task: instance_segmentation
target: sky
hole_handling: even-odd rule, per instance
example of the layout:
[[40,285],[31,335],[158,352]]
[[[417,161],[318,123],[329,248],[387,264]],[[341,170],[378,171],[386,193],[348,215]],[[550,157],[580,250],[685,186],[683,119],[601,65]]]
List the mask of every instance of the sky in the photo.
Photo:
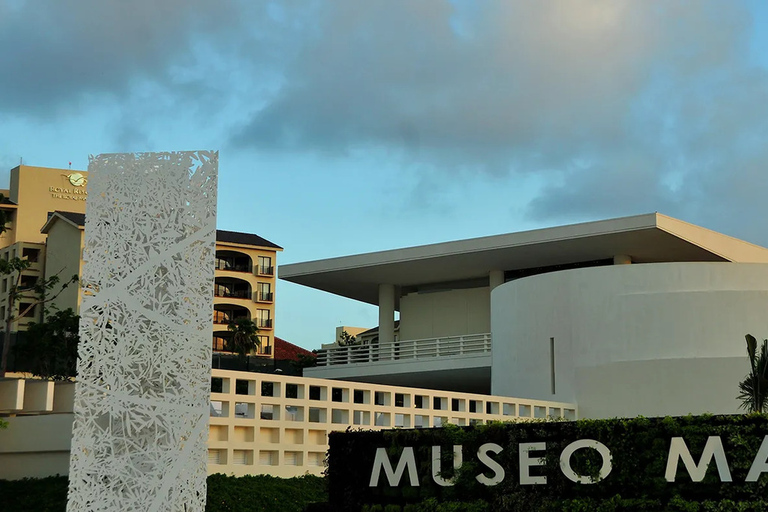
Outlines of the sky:
[[[98,153],[219,149],[218,228],[258,234],[284,248],[277,265],[657,211],[768,247],[768,4],[760,0],[552,0],[548,2],[443,0],[282,0],[0,0],[0,184],[7,183],[10,168],[22,161],[27,165],[87,169],[88,157]],[[336,325],[375,326],[376,308],[290,283],[277,282],[276,335],[311,350],[333,340]]]

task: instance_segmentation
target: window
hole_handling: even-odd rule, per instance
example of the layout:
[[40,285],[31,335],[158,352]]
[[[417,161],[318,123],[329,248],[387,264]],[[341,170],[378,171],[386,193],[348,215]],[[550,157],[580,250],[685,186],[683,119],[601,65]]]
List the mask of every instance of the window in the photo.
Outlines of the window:
[[261,396],[266,396],[271,397],[275,396],[274,393],[274,383],[272,382],[263,381],[261,385]]
[[223,382],[222,378],[218,377],[212,377],[211,380],[211,392],[216,393],[221,393],[223,390]]
[[2,283],[1,288],[2,293],[6,293],[8,288],[8,280],[6,279],[2,279]]
[[331,397],[332,395],[332,401],[337,402],[342,402],[344,395],[343,390],[344,389],[340,388],[333,387]]
[[272,266],[272,262],[271,257],[263,256],[258,256],[259,274],[266,275],[274,275],[274,270]]
[[321,388],[318,386],[310,386],[309,391],[309,399],[312,400],[321,400]]
[[22,258],[26,259],[31,263],[36,263],[39,259],[40,249],[26,247],[22,249]]
[[362,404],[365,403],[365,399],[364,390],[360,390],[356,389],[353,394],[354,403]]
[[262,328],[272,328],[271,311],[267,309],[257,309],[257,327]]
[[404,394],[399,393],[395,393],[395,406],[398,407],[404,407],[405,398]]
[[249,395],[249,381],[246,380],[236,379],[235,392],[236,394],[245,395]]
[[258,283],[258,300],[261,301],[269,302],[273,301],[273,296],[271,290],[271,283]]
[[23,275],[20,280],[19,285],[19,289],[31,289],[37,284],[38,278],[37,276],[27,275]]
[[226,337],[213,335],[213,340],[213,347],[212,345],[214,351],[227,351],[228,341]]
[[[19,314],[24,318],[31,318],[35,317],[35,312],[37,308],[33,306],[33,308],[31,303],[19,303]],[[26,309],[29,308],[29,310]]]
[[271,354],[271,347],[269,343],[269,336],[263,335],[257,335],[260,345],[260,354]]
[[298,385],[296,384],[286,384],[286,398],[298,398]]

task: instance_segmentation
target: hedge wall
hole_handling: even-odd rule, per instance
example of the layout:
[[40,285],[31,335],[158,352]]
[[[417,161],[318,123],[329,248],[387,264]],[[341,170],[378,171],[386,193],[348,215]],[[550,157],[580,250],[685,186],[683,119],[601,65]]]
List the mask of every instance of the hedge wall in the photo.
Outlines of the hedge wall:
[[[327,501],[327,492],[325,479],[309,475],[296,478],[284,479],[265,475],[247,476],[238,478],[217,474],[208,477],[207,484],[208,488],[206,512],[255,512],[259,511],[292,512],[302,512],[310,503]],[[68,482],[66,477],[56,477],[10,481],[0,480],[0,510],[12,512],[65,512]]]
[[[746,483],[745,479],[768,430],[768,417],[761,415],[743,416],[711,416],[593,420],[565,422],[500,423],[471,427],[450,427],[441,429],[373,431],[349,431],[345,433],[330,433],[329,474],[330,506],[336,510],[433,510],[474,510],[478,511],[555,510],[585,511],[604,510],[768,510],[767,477],[764,472],[756,482]],[[602,480],[588,484],[575,483],[566,477],[560,467],[560,454],[566,446],[579,439],[594,439],[610,449],[612,471]],[[679,460],[674,482],[667,482],[665,475],[672,437],[683,437],[695,465],[699,462],[709,436],[720,436],[733,482],[721,482],[714,458],[701,482],[693,482],[683,462]],[[410,486],[407,468],[397,487],[390,487],[384,470],[375,487],[369,486],[378,447],[386,448],[392,468],[396,468],[404,447],[414,447],[419,486]],[[530,453],[529,457],[544,457],[544,465],[529,469],[530,476],[546,476],[546,484],[521,485],[519,481],[519,443],[544,442],[547,450]],[[504,469],[505,477],[498,485],[488,486],[478,483],[477,475],[493,476],[494,472],[476,458],[477,448],[486,443],[496,443],[504,449],[489,456]],[[573,470],[590,482],[599,475],[602,459],[594,449],[578,449],[570,459]],[[432,475],[432,446],[441,446],[441,476],[455,479],[453,485],[445,487],[435,484]],[[454,475],[452,460],[454,445],[462,445],[463,465]]]

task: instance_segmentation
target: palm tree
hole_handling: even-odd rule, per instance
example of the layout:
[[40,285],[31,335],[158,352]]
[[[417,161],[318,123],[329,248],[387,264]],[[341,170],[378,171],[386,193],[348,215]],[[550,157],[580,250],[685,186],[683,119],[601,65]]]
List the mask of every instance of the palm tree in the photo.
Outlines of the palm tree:
[[768,340],[763,340],[759,355],[757,352],[757,341],[751,334],[746,334],[747,351],[751,367],[750,372],[743,381],[739,383],[740,393],[737,398],[742,402],[740,407],[750,412],[756,412],[761,413],[768,410]]
[[230,348],[233,352],[237,353],[240,358],[244,360],[249,353],[255,349],[261,348],[261,343],[257,335],[259,329],[254,322],[247,318],[238,318],[228,324],[228,330],[233,333],[230,343]]

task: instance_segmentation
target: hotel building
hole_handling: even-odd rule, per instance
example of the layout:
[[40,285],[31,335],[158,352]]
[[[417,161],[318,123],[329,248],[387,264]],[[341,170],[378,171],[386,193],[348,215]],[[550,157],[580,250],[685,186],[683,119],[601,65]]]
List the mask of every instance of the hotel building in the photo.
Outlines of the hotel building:
[[[5,233],[0,238],[0,257],[10,259],[18,256],[29,260],[31,264],[21,277],[22,288],[32,286],[40,279],[58,275],[62,281],[81,274],[88,172],[20,165],[11,170],[10,189],[1,191],[6,199],[0,206],[11,217]],[[214,352],[229,353],[228,341],[231,335],[227,328],[229,322],[242,317],[255,321],[259,331],[260,348],[252,355],[273,358],[275,310],[275,275],[277,252],[282,251],[281,247],[255,234],[216,230],[216,248],[212,345]],[[76,285],[64,290],[51,304],[57,308],[79,310],[81,289]],[[12,332],[23,330],[30,321],[42,321],[43,308],[38,306],[12,324]],[[7,291],[16,276],[7,276],[0,283],[0,317],[7,318]],[[16,306],[15,315],[27,308],[23,298]]]

